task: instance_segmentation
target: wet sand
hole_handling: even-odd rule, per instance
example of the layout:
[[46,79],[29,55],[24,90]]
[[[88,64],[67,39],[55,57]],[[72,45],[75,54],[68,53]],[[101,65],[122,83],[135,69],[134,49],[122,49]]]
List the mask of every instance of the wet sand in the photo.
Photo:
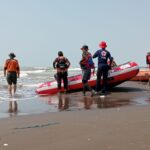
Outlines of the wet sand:
[[150,150],[150,116],[150,87],[145,84],[141,83],[133,82],[129,81],[111,90],[109,95],[105,97],[98,97],[98,96],[91,98],[88,93],[86,97],[83,97],[81,92],[67,94],[67,96],[63,95],[58,96],[58,101],[50,98],[48,102],[46,97],[45,99],[46,103],[53,104],[55,103],[57,105],[56,110],[60,112],[45,112],[41,114],[37,114],[20,116],[13,116],[8,118],[0,119],[0,149],[15,150],[50,150],[48,149],[57,150],[75,150],[79,149],[92,150],[139,150]]

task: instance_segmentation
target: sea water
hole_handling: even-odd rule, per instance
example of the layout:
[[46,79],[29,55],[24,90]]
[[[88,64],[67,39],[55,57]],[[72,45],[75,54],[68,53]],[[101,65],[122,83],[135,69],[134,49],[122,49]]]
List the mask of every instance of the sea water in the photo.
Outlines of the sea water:
[[[105,97],[96,96],[92,98],[88,95],[84,97],[81,92],[72,93],[68,94],[56,94],[48,96],[39,96],[35,91],[38,86],[45,82],[49,81],[54,80],[54,74],[57,72],[54,69],[46,67],[21,67],[21,71],[20,78],[18,78],[17,89],[15,96],[12,98],[9,97],[7,84],[6,77],[4,77],[3,69],[1,67],[0,70],[0,118],[3,118],[16,115],[26,115],[42,113],[49,112],[56,112],[64,110],[77,110],[88,109],[107,108],[118,107],[116,108],[126,105],[139,104],[143,104],[143,100],[145,104],[149,104],[149,98],[135,99],[132,100],[128,99],[124,99],[120,98],[118,99],[110,95]],[[77,74],[81,74],[81,69],[79,68],[70,68],[68,71],[68,76],[77,75]],[[10,106],[11,106],[16,109],[12,111]],[[16,108],[14,105],[17,105],[17,110]],[[119,86],[118,88],[118,93],[119,91]],[[123,86],[125,85],[120,85]]]
[[[35,89],[41,84],[48,81],[54,80],[54,74],[57,72],[54,69],[46,67],[23,67],[21,68],[20,77],[18,78],[17,85],[17,90],[15,96],[12,98],[9,97],[8,89],[7,84],[6,77],[4,77],[3,68],[0,68],[0,118],[10,115],[8,112],[10,105],[9,103],[12,101],[16,101],[17,102],[18,110],[17,114],[23,115],[24,114],[29,114],[45,112],[54,112],[58,111],[58,105],[57,107],[58,102],[58,98],[57,94],[55,95],[42,97],[36,94]],[[80,68],[70,68],[68,71],[68,76],[77,75],[75,74],[80,74],[81,72]]]

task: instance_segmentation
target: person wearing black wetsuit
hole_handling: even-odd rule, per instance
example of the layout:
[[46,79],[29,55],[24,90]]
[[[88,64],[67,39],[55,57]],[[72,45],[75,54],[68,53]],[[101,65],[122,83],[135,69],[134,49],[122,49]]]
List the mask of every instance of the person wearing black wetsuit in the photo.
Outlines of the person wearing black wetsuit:
[[[108,91],[108,87],[107,82],[108,74],[109,66],[107,62],[108,62],[108,60],[110,61],[110,65],[111,67],[112,59],[110,52],[106,50],[107,45],[106,42],[102,41],[99,45],[101,49],[98,50],[94,53],[93,58],[96,58],[97,56],[98,60],[98,64],[97,75],[96,86],[96,90],[98,93],[101,89],[101,93],[104,94]],[[101,77],[103,77],[103,85],[101,82]]]
[[58,57],[54,60],[53,64],[53,68],[56,69],[57,69],[57,73],[56,75],[58,86],[58,90],[60,93],[61,89],[61,82],[63,79],[64,87],[64,92],[67,92],[68,88],[68,69],[70,65],[70,64],[69,60],[65,57],[64,56],[62,51],[59,51],[58,53]]

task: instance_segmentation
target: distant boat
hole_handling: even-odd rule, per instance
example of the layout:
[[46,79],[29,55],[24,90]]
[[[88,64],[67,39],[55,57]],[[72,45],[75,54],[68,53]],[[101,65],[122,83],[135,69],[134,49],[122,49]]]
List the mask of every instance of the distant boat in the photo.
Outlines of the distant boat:
[[[109,71],[108,80],[109,80],[108,85],[109,83],[109,87],[112,87],[120,84],[128,80],[129,80],[135,76],[136,76],[139,71],[139,66],[134,62],[127,62],[127,63],[120,65],[116,67]],[[47,95],[56,94],[58,92],[57,85],[57,81],[55,80],[51,81],[49,81],[40,85],[36,90],[36,93],[40,95]],[[68,77],[68,85],[69,91],[73,91],[82,90],[83,87],[82,82],[82,75],[80,74],[78,75]],[[95,87],[96,83],[96,74],[94,75],[92,75],[90,80],[89,83],[91,87]],[[62,93],[64,91],[63,87],[62,89]]]
[[139,72],[136,76],[131,79],[131,81],[137,81],[148,82],[150,79],[150,69],[145,67],[146,68],[143,67],[141,68],[140,68]]

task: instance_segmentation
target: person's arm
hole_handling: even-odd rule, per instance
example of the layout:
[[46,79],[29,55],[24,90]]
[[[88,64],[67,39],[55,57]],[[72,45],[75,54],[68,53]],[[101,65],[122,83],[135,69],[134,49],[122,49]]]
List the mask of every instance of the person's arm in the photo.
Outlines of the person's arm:
[[99,57],[98,56],[99,51],[96,51],[93,56],[93,58]]
[[110,62],[110,66],[111,66],[113,61],[113,56],[112,58],[110,54],[109,58]]
[[71,63],[70,62],[66,57],[66,60],[67,68],[69,68]]
[[4,76],[6,76],[6,73],[8,61],[6,59],[4,66]]
[[19,79],[20,75],[20,68],[18,60],[17,62],[17,76]]
[[109,62],[108,67],[109,65],[109,69],[112,69],[112,64],[113,58],[109,52],[108,51],[108,56]]
[[4,68],[4,78],[6,76],[6,72],[7,68]]
[[57,57],[53,62],[53,68],[56,69],[56,67]]

